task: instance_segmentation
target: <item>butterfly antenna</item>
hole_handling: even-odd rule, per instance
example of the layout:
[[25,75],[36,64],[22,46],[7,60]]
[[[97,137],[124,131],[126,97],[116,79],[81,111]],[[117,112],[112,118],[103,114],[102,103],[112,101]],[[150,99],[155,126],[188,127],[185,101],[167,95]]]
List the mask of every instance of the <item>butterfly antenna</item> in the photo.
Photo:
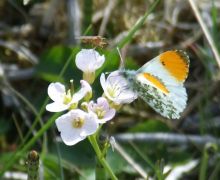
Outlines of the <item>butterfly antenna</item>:
[[122,56],[118,47],[117,46],[117,50],[120,57],[120,64],[119,69],[121,70],[125,69],[125,62],[122,57]]

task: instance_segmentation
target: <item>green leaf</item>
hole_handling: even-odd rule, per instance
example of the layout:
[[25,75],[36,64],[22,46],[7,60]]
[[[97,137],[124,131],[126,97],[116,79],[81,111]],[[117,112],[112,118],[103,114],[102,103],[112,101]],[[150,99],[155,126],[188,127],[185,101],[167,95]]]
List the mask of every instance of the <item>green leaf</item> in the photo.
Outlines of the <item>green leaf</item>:
[[129,166],[125,160],[116,152],[114,152],[110,150],[109,150],[107,154],[107,160],[114,173],[117,174],[122,172]]
[[[68,161],[73,163],[73,164],[85,167],[90,167],[90,168],[95,166],[95,155],[93,150],[91,146],[86,139],[82,141],[73,146],[68,146],[63,143],[59,143],[60,150],[60,154],[63,160],[68,160]],[[54,143],[51,147],[51,149],[52,153],[56,154],[56,148]]]
[[[82,72],[78,69],[76,68],[75,61],[75,56],[79,51],[80,50],[78,47],[72,48],[64,46],[56,46],[52,48],[47,50],[42,54],[40,58],[40,62],[37,68],[37,74],[38,76],[46,81],[51,81],[49,82],[56,81],[65,81],[63,80],[69,81],[69,79],[73,79],[77,80],[82,78]],[[72,53],[73,57],[71,65],[68,67],[63,77],[64,78],[59,78],[59,74],[64,65],[67,60],[71,55]]]
[[164,123],[160,121],[156,120],[149,120],[139,123],[128,130],[130,132],[167,132],[169,131],[169,127]]

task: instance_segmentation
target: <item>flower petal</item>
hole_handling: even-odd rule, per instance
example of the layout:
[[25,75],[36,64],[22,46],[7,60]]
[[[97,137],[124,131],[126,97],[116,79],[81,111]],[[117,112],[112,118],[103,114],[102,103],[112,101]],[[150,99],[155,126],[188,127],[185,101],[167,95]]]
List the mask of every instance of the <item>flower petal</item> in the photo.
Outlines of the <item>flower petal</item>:
[[62,84],[58,82],[54,83],[51,83],[48,87],[48,94],[50,98],[54,101],[61,102],[63,101],[63,96],[65,93],[65,86]]
[[92,89],[90,85],[87,81],[83,80],[80,81],[81,85],[81,89],[73,95],[72,102],[77,102],[79,101],[87,95],[87,93],[92,93]]
[[95,68],[98,69],[102,66],[105,61],[105,56],[104,55],[100,56],[97,52],[96,56],[97,62],[96,60]]
[[116,110],[115,109],[111,109],[107,111],[103,119],[99,119],[98,121],[101,125],[102,124],[114,118],[115,114],[116,114]]
[[126,90],[126,91],[121,92],[120,96],[116,99],[117,103],[120,104],[130,103],[134,101],[136,99],[137,99],[138,96],[136,95],[138,94],[130,90]]
[[60,112],[68,109],[69,107],[69,106],[58,102],[54,102],[52,103],[51,103],[47,105],[46,106],[46,110],[52,112]]
[[[81,136],[77,134],[73,134],[73,135],[69,134],[68,133],[68,137],[67,134],[61,133],[60,135],[63,141],[66,145],[70,146],[74,145],[83,140],[87,137],[85,136]],[[75,135],[77,136],[72,136]]]
[[74,128],[72,124],[72,119],[76,118],[76,117],[80,116],[78,110],[72,110],[56,119],[56,121],[55,122],[59,132],[60,132],[61,137],[63,141],[66,145],[73,145],[86,138],[85,136],[81,136],[80,134],[82,130],[81,128]]
[[82,136],[87,136],[92,134],[95,133],[98,128],[98,123],[97,116],[93,113],[87,113],[87,116],[86,114],[84,123],[83,130],[81,133]]
[[105,74],[103,72],[100,77],[100,83],[103,89],[105,95],[109,100],[113,101],[115,99],[111,96],[110,96],[107,89],[108,89],[107,83],[105,78]]
[[137,98],[137,94],[131,90],[131,89],[127,80],[121,74],[118,70],[111,73],[110,73],[106,80],[104,74],[102,74],[100,78],[100,82],[104,91],[105,96],[110,100],[114,102],[115,104],[119,104],[130,103]]
[[111,72],[107,78],[107,82],[111,84],[109,85],[112,85],[116,83],[120,83],[121,80],[124,79],[118,70]]
[[103,109],[108,110],[109,108],[109,104],[106,98],[102,97],[99,97],[97,100],[97,105],[104,107],[103,108]]
[[106,89],[106,83],[105,74],[103,72],[100,77],[100,82],[103,89],[103,90]]
[[93,49],[83,49],[78,53],[77,53],[75,62],[77,67],[84,72],[93,72],[97,69],[101,67],[105,60],[104,54],[103,56],[100,56],[98,52]]

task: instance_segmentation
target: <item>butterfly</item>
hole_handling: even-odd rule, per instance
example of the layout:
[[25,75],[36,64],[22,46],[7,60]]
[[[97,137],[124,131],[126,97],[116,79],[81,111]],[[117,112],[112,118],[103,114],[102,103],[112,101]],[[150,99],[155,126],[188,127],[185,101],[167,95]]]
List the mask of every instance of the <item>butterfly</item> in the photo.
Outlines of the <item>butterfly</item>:
[[171,50],[163,53],[157,56],[145,64],[139,69],[137,71],[123,70],[121,71],[123,76],[126,78],[130,86],[134,92],[157,112],[163,116],[170,119],[180,119],[180,113],[185,109],[187,100],[187,95],[184,83],[188,75],[189,71],[189,65],[190,61],[188,55],[184,51],[180,50]]

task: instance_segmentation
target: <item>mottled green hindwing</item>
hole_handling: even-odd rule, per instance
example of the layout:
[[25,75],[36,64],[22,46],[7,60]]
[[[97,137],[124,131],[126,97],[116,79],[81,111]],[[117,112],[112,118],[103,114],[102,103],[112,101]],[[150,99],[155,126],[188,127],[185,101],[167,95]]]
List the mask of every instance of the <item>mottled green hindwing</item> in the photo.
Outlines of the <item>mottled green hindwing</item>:
[[136,80],[134,80],[134,87],[133,85],[134,90],[138,93],[138,96],[144,100],[147,103],[157,112],[166,117],[170,119],[176,119],[180,117],[180,116],[177,109],[173,104],[169,97],[170,96],[168,96],[156,88],[148,84],[142,83],[140,81]]

